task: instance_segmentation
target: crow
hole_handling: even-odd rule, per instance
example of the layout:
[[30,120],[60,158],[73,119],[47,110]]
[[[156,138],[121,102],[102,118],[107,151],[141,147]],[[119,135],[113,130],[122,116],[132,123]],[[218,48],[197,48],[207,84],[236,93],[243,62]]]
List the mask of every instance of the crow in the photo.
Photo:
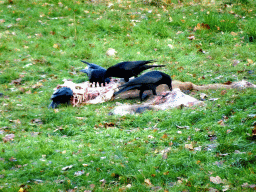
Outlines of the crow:
[[73,91],[70,88],[64,87],[61,88],[56,90],[51,97],[52,102],[51,103],[49,106],[50,109],[50,107],[55,108],[61,103],[65,103],[70,104],[70,100],[73,95]]
[[125,81],[128,82],[130,77],[134,76],[137,77],[143,71],[150,68],[157,67],[162,67],[166,65],[145,65],[149,63],[156,62],[153,60],[149,60],[147,61],[128,61],[122,62],[108,68],[105,74],[105,78],[110,77],[115,77],[124,78]]
[[156,87],[161,84],[165,84],[168,85],[169,88],[172,92],[172,80],[170,76],[162,72],[158,71],[150,71],[138,77],[133,79],[126,83],[120,86],[119,88],[121,88],[120,90],[114,93],[114,96],[126,91],[136,89],[140,90],[139,96],[140,96],[141,101],[146,97],[143,97],[143,92],[146,90],[152,90],[153,94],[153,95],[157,95],[156,92]]
[[98,82],[101,87],[102,82],[105,87],[105,83],[109,83],[110,81],[110,79],[108,78],[104,79],[105,75],[106,69],[98,65],[91,63],[89,63],[85,61],[80,61],[87,64],[88,66],[88,68],[87,69],[83,69],[79,71],[86,73],[88,76],[89,80],[92,84],[93,82],[97,83]]

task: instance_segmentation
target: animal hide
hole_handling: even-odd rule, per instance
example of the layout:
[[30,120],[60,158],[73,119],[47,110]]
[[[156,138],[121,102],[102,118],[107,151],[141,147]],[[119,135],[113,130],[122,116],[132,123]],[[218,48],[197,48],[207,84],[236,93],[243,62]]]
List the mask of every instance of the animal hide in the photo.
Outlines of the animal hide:
[[133,105],[121,104],[113,109],[112,114],[117,115],[125,115],[130,114],[141,113],[145,111],[146,110],[165,110],[169,108],[173,108],[185,106],[186,107],[190,107],[196,105],[204,105],[204,102],[198,100],[190,96],[183,93],[179,88],[176,88],[172,90],[174,91],[169,91],[163,92],[159,95],[156,96],[152,96],[154,97],[149,99],[144,103],[139,105],[137,104]]
[[[158,96],[152,96],[152,91],[146,91],[143,93],[148,94],[149,98],[147,101],[140,105],[124,105],[118,106],[113,110],[113,114],[124,114],[131,113],[142,112],[149,109],[159,110],[163,110],[179,106],[186,106],[201,105],[203,102],[199,101],[192,97],[183,93],[184,92],[194,90],[219,89],[223,88],[226,89],[230,89],[235,88],[239,89],[250,88],[256,88],[256,85],[244,80],[238,82],[234,82],[228,85],[224,84],[211,84],[199,86],[194,84],[190,82],[182,82],[174,80],[172,84],[173,84],[173,90],[174,91],[170,92],[168,86],[164,85],[157,86],[157,90]],[[102,103],[113,99],[114,92],[118,90],[118,88],[121,84],[120,79],[111,79],[110,83],[106,84],[105,87],[98,84],[86,82],[77,84],[69,80],[63,80],[65,84],[58,85],[56,89],[63,87],[69,87],[73,92],[73,96],[71,102],[73,106],[78,106],[84,104],[93,104]],[[115,98],[127,99],[131,98],[135,98],[139,96],[139,90],[132,90],[120,94]]]

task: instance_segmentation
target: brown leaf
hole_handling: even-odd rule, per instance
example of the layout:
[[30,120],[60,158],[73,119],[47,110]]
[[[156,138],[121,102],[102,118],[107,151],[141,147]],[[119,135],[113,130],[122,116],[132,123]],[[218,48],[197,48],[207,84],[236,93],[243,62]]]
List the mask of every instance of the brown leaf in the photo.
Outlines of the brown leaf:
[[216,123],[220,124],[218,125],[225,126],[224,122],[225,121],[221,120]]
[[20,85],[22,80],[22,78],[18,78],[20,79],[13,80],[11,83],[11,84]]
[[163,139],[167,139],[168,137],[169,136],[165,133],[162,137]]
[[204,54],[207,53],[201,49],[200,49],[196,52],[200,52]]
[[90,184],[90,188],[93,189],[95,188],[95,184]]
[[232,130],[228,129],[227,132],[227,134],[232,132]]
[[230,81],[228,81],[222,84],[229,85],[233,83]]
[[222,90],[221,93],[221,95],[225,95],[227,92],[227,90]]
[[108,122],[104,123],[104,127],[107,128],[111,127],[115,127],[115,124],[112,122],[106,123]]
[[40,119],[33,119],[32,118],[31,123],[42,124],[43,124],[42,120]]
[[252,131],[252,136],[256,136],[256,126],[255,126]]
[[2,138],[4,142],[4,143],[14,140],[15,135],[13,134],[6,134],[8,135],[4,135],[6,136]]
[[209,28],[211,27],[207,24],[203,23],[200,24],[199,22],[195,28],[194,26],[194,31],[199,30],[211,29]]
[[12,162],[18,161],[17,160],[17,159],[13,157],[12,157],[8,160]]
[[191,34],[192,35],[189,35],[188,39],[191,40],[195,40],[195,36]]

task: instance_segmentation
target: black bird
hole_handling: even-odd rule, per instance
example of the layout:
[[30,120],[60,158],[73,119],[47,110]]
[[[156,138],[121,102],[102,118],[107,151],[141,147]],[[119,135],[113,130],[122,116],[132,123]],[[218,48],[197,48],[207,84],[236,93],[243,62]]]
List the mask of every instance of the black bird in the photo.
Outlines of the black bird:
[[88,66],[88,68],[87,69],[83,69],[79,71],[86,73],[88,76],[89,80],[92,84],[93,82],[97,83],[98,82],[101,87],[102,82],[105,87],[105,83],[109,83],[110,81],[110,79],[108,78],[105,79],[104,77],[105,75],[106,69],[98,65],[91,63],[85,62],[87,61],[82,61],[82,62],[87,64]]
[[70,88],[64,87],[61,88],[56,90],[51,97],[52,102],[51,103],[49,106],[50,109],[50,107],[55,108],[61,103],[65,103],[70,104],[70,100],[73,95],[73,91]]
[[161,84],[165,84],[168,85],[169,88],[172,92],[172,81],[170,76],[162,72],[158,71],[150,71],[138,77],[133,79],[126,83],[120,86],[121,89],[117,92],[114,93],[114,97],[115,96],[125,91],[136,89],[140,90],[140,91],[139,95],[142,102],[143,98],[143,92],[146,90],[152,90],[153,94],[153,95],[157,95],[156,92],[156,87]]
[[150,68],[157,67],[162,67],[166,65],[145,65],[149,63],[156,62],[153,60],[149,60],[147,61],[128,61],[122,62],[108,68],[105,75],[105,78],[110,77],[115,77],[124,78],[125,81],[128,82],[130,77],[134,76],[136,77],[143,71]]

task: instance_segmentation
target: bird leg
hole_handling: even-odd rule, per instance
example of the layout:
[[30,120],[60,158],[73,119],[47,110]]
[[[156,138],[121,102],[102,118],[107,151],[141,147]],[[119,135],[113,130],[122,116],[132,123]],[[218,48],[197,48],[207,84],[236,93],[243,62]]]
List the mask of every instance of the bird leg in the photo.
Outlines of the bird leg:
[[157,95],[156,90],[156,88],[153,88],[152,91],[153,95]]
[[124,78],[125,82],[128,82],[129,80],[130,79],[126,77]]
[[140,90],[139,96],[141,101],[142,101],[146,98],[147,98],[148,95],[147,94],[143,94],[144,90]]

